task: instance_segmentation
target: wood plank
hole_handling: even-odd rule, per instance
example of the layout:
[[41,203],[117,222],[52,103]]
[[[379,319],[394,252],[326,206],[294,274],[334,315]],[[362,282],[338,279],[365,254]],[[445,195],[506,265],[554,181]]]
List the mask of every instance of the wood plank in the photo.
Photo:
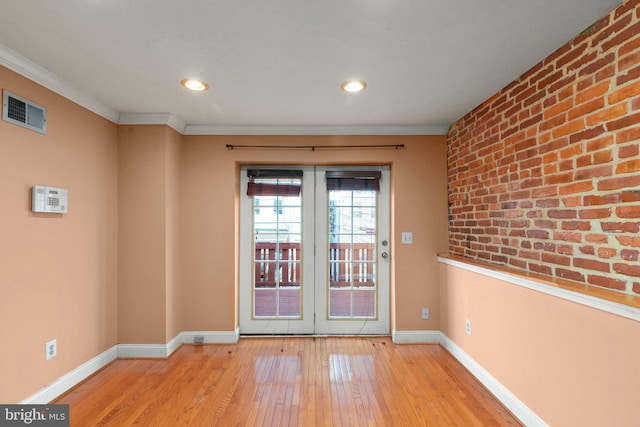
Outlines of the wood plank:
[[209,426],[213,425],[262,426],[272,425],[301,426],[350,426],[424,425],[505,426],[521,425],[467,370],[439,345],[429,344],[394,345],[388,337],[275,337],[271,338],[243,338],[235,345],[184,345],[167,360],[139,359],[123,359],[115,361],[53,402],[70,404],[71,426],[106,425]]

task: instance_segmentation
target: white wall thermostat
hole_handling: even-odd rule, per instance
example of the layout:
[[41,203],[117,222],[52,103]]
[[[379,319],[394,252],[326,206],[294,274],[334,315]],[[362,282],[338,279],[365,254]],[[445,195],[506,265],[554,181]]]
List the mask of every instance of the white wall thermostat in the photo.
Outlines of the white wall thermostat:
[[32,212],[59,213],[68,213],[68,190],[64,189],[46,186],[36,186],[38,185],[32,187]]

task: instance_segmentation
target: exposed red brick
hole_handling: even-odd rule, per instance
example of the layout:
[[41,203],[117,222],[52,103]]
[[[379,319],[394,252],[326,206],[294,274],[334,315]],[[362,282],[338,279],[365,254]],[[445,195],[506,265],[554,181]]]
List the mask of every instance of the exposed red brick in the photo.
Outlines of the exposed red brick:
[[[559,127],[552,130],[552,135],[554,138],[558,138],[578,132],[585,128],[585,122],[584,118],[580,118],[573,121],[567,123]],[[624,118],[619,120],[625,120]]]
[[589,168],[583,168],[576,170],[574,175],[576,180],[582,180],[597,177],[606,177],[611,175],[613,170],[613,165],[603,165],[605,166],[600,166]]
[[630,26],[626,29],[602,44],[603,51],[606,51],[620,44],[624,43],[640,32],[640,21],[637,21],[636,23]]
[[587,279],[588,283],[599,286],[612,289],[623,290],[626,288],[626,282],[622,280],[614,279],[609,277],[594,275],[589,275]]
[[638,261],[639,257],[640,251],[636,250],[635,250],[624,249],[620,251],[621,258],[624,260],[629,261]]
[[552,275],[552,271],[551,267],[537,264],[533,263],[528,263],[528,267],[530,271],[537,273],[548,275]]
[[609,135],[604,136],[587,142],[587,151],[591,152],[601,150],[608,147],[612,145],[614,141],[613,136]]
[[606,128],[608,131],[612,131],[640,124],[640,113],[635,113],[637,114],[628,115],[622,118],[615,120],[610,121],[606,123]]
[[583,200],[585,206],[597,205],[612,204],[618,203],[620,200],[620,196],[617,194],[606,194],[604,195],[588,195],[584,196]]
[[569,219],[576,218],[577,216],[577,211],[575,210],[549,210],[547,214],[549,218],[565,219]]
[[586,116],[587,114],[602,110],[605,106],[604,97],[602,96],[599,98],[595,98],[588,102],[581,104],[574,108],[569,111],[568,116],[570,120]]
[[591,45],[594,46],[599,44],[609,38],[614,34],[624,29],[632,20],[632,14],[627,14],[625,17],[623,13],[620,15],[616,15],[616,19],[606,25],[593,30],[596,35],[593,37]]
[[[618,52],[619,57],[624,56],[636,50],[640,49],[640,38],[636,37],[637,38],[631,38],[629,41],[625,42],[619,47]],[[624,3],[628,5],[634,2],[629,1]]]
[[574,250],[573,246],[567,245],[557,245],[557,250],[559,254],[569,255],[573,255],[574,254]]
[[640,63],[640,51],[634,51],[636,52],[631,52],[627,55],[618,52],[618,70],[623,71]]
[[545,110],[543,114],[544,119],[546,120],[566,111],[568,111],[574,104],[573,99],[569,98]]
[[640,247],[640,237],[634,236],[626,236],[622,235],[620,236],[616,236],[616,238],[621,245],[632,247]]
[[615,276],[635,271],[640,255],[640,72],[640,0],[628,0],[595,24],[452,125],[447,140],[450,247],[451,253],[584,283],[640,294],[640,280],[627,281]]
[[600,225],[603,232],[619,232],[636,233],[640,232],[640,223],[634,222],[601,222]]
[[576,103],[579,104],[597,97],[602,96],[608,92],[610,86],[610,82],[606,81],[599,84],[580,93],[576,97]]
[[640,218],[640,205],[631,205],[627,206],[620,206],[616,208],[616,213],[618,217],[623,218]]
[[607,244],[608,242],[608,236],[600,234],[589,234],[585,236],[585,241],[588,242],[602,244]]
[[640,81],[623,87],[611,93],[607,98],[610,105],[612,105],[625,100],[636,95],[640,94]]
[[626,146],[622,146],[618,147],[618,157],[622,159],[626,158],[635,157],[639,155],[640,155],[640,146],[638,145],[624,145]]
[[539,230],[533,229],[527,231],[526,234],[528,238],[543,239],[548,239],[549,237],[549,232],[544,230]]
[[520,251],[519,252],[519,256],[522,258],[537,260],[540,260],[540,252],[532,251],[526,251],[522,250]]
[[568,194],[581,193],[593,190],[593,183],[590,181],[584,181],[560,187],[559,188],[559,194],[563,195]]
[[640,266],[638,265],[633,265],[622,263],[614,263],[613,268],[617,273],[622,274],[629,276],[640,277]]
[[551,207],[557,207],[560,205],[560,201],[557,199],[539,199],[541,200],[536,200],[536,207],[546,208]]
[[635,159],[631,160],[619,163],[616,168],[616,174],[621,174],[625,173],[636,172],[640,170],[640,159]]
[[515,267],[522,269],[526,269],[527,264],[526,262],[515,258],[511,258],[509,261],[509,264]]
[[553,235],[553,239],[556,240],[562,241],[577,242],[581,242],[582,240],[582,235],[581,233],[573,232],[555,232]]
[[[588,116],[587,115],[586,122],[587,126],[592,126],[600,124],[608,121],[615,118],[625,115],[628,111],[628,104],[621,104],[602,110]],[[604,131],[604,128],[601,129]]]
[[562,202],[565,207],[573,207],[582,206],[582,201],[581,196],[577,195],[579,196],[572,196],[564,197],[562,198]]
[[631,141],[636,141],[640,139],[640,127],[636,127],[634,128],[621,130],[616,133],[616,141],[618,144]]
[[621,201],[624,202],[631,202],[640,201],[640,190],[635,190],[631,191],[623,191],[620,196]]
[[591,223],[587,221],[563,221],[562,224],[562,230],[578,230],[587,231],[591,230]]
[[633,11],[637,4],[636,2],[632,1],[623,1],[621,5],[617,8],[615,9],[614,16],[614,20],[618,20],[622,17],[627,14],[631,17],[633,15],[628,13],[632,11]]
[[561,268],[556,268],[555,272],[558,277],[579,282],[584,282],[585,280],[584,275],[578,272]]
[[543,252],[541,256],[543,262],[551,263],[559,265],[568,266],[572,265],[571,264],[571,258],[567,256],[553,254],[545,252]]
[[598,71],[595,75],[595,82],[598,83],[604,80],[607,80],[613,78],[616,74],[616,65],[614,64],[610,64],[610,65]]
[[606,248],[600,247],[602,248],[598,248],[598,255],[600,258],[609,259],[617,255],[617,250],[612,248]]
[[626,73],[618,74],[616,78],[616,85],[621,86],[625,84],[630,81],[637,80],[640,76],[640,66],[638,66],[628,69]]
[[595,250],[594,246],[588,245],[586,246],[579,247],[580,252],[584,254],[590,255],[594,255],[595,254]]
[[[572,182],[574,177],[573,171],[547,176],[543,179],[546,186],[551,186],[554,184],[565,183]],[[545,191],[545,188],[538,191],[539,196],[537,197],[545,197],[545,194],[539,194],[540,193]],[[549,188],[553,188],[557,195],[557,187],[546,187]],[[536,192],[532,193],[536,195]]]
[[579,212],[579,218],[584,219],[598,219],[609,218],[611,215],[611,208],[603,208],[601,209],[584,209]]
[[605,150],[598,152],[594,153],[593,158],[593,163],[597,164],[608,163],[612,161],[613,159],[613,150]]
[[594,55],[595,60],[587,62],[585,65],[579,72],[579,76],[586,75],[591,75],[595,73],[599,70],[606,66],[615,62],[616,57],[615,53],[610,53],[604,56],[598,56]]
[[547,220],[535,220],[534,223],[535,226],[540,228],[544,228],[555,229],[556,227],[556,223],[555,221]]
[[549,252],[555,252],[556,250],[556,245],[547,241],[538,241],[534,242],[534,249]]
[[640,175],[635,176],[630,176],[613,178],[600,180],[597,187],[598,191],[605,191],[622,189],[629,188],[634,188],[640,186]]
[[590,270],[594,270],[604,272],[610,272],[610,265],[611,264],[591,259],[583,258],[574,258],[573,263],[574,267],[582,268]]

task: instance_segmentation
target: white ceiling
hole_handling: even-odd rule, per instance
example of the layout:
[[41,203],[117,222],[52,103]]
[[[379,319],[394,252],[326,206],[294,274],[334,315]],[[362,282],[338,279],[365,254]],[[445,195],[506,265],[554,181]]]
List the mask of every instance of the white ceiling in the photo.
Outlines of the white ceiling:
[[[445,133],[448,126],[617,6],[621,0],[190,0],[0,0],[0,62],[113,120],[150,122],[164,116],[186,126],[186,133],[272,133],[291,133],[358,132],[425,133]],[[203,78],[212,87],[207,93],[189,93],[179,85],[181,79],[189,77]],[[363,79],[369,84],[366,91],[357,95],[340,92],[339,83],[352,78]]]

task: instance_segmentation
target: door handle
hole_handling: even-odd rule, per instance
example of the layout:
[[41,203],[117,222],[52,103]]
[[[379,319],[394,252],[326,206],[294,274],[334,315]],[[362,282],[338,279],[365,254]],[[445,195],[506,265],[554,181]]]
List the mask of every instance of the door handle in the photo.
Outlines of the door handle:
[[382,251],[381,256],[383,259],[387,259],[389,258],[389,254],[387,252],[383,252]]

